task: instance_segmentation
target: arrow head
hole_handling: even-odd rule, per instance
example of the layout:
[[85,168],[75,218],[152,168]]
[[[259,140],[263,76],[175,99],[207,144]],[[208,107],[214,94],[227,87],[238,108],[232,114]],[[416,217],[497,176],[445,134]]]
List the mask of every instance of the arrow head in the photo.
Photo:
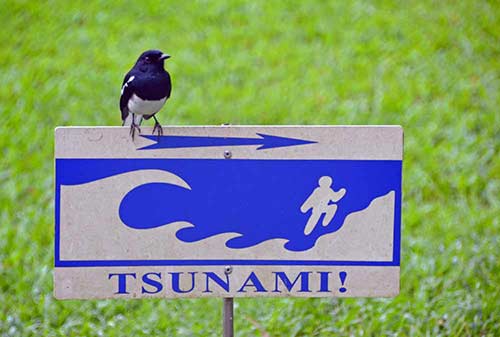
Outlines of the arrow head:
[[258,150],[274,148],[291,146],[302,145],[308,144],[317,143],[316,141],[312,141],[293,138],[282,137],[263,134],[258,133],[256,134],[262,138],[263,145],[262,145],[256,149]]

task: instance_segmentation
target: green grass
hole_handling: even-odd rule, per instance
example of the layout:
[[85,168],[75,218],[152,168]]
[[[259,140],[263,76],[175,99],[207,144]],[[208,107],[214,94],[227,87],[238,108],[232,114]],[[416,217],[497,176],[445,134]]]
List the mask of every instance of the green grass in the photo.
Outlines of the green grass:
[[236,299],[236,336],[332,336],[499,336],[500,328],[500,5],[497,1],[336,1],[332,3],[307,1],[212,1],[129,2],[112,5],[107,1],[0,1],[0,153],[0,336],[213,336],[221,334],[221,299],[116,301],[55,301],[52,295],[53,243],[53,128],[60,125],[118,125],[121,119],[117,105],[122,78],[142,50],[158,47],[174,56],[166,63],[173,78],[173,95],[159,116],[165,125],[217,124],[228,122],[235,124],[402,124],[405,129],[404,191],[401,294],[393,299]]

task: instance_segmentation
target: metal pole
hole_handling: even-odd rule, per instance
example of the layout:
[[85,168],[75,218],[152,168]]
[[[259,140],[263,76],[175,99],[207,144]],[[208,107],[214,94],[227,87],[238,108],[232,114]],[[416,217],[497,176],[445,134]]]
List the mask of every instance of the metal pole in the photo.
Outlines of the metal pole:
[[224,298],[223,301],[223,337],[233,337],[234,335],[233,318],[233,298]]

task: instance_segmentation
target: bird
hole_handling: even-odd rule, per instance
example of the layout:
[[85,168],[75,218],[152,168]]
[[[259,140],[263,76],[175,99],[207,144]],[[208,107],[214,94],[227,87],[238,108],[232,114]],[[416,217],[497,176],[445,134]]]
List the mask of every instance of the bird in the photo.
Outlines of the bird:
[[153,130],[153,135],[158,131],[158,137],[163,135],[163,129],[155,115],[164,105],[166,101],[170,96],[172,87],[170,75],[164,68],[164,61],[171,57],[171,56],[159,50],[147,50],[141,54],[132,68],[125,76],[122,84],[120,100],[120,106],[122,122],[122,126],[130,126],[130,134],[133,140],[136,130],[141,133],[140,126],[143,118],[147,120],[153,117],[155,122]]

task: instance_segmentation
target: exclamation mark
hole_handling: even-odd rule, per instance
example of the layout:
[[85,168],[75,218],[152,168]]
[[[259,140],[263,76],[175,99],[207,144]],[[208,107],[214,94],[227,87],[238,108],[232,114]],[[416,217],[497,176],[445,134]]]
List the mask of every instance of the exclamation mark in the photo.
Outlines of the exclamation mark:
[[339,273],[339,275],[341,283],[341,287],[339,289],[340,292],[343,293],[347,291],[347,290],[344,286],[345,281],[347,276],[347,273],[344,271],[343,271]]

